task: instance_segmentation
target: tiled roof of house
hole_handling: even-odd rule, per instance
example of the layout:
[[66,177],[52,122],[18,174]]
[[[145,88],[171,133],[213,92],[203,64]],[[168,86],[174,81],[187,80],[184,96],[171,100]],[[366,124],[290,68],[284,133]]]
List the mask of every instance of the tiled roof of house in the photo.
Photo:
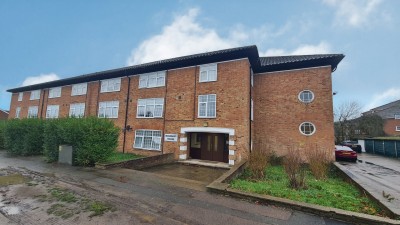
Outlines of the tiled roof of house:
[[400,114],[400,100],[397,100],[371,109],[370,110],[363,113],[361,114],[366,115],[371,115],[376,114],[383,118],[384,119],[394,118],[395,113],[396,114]]
[[255,73],[259,73],[284,70],[321,66],[326,66],[330,65],[333,71],[335,70],[339,62],[343,59],[344,55],[340,54],[322,55],[296,56],[263,57],[259,57],[257,46],[252,45],[241,47],[221,50],[185,56],[162,60],[131,66],[87,74],[28,86],[19,87],[7,90],[9,92],[18,92],[27,91],[74,84],[93,81],[140,74],[186,67],[211,63],[246,58],[248,59]]

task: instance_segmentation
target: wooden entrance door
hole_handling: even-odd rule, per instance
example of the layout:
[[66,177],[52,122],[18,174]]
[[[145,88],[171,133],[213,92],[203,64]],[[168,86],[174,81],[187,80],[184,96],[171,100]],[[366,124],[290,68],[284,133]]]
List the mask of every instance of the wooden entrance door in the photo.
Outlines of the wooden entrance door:
[[224,160],[224,147],[225,143],[224,139],[225,135],[223,134],[206,133],[202,133],[201,144],[201,159],[206,160],[223,162]]

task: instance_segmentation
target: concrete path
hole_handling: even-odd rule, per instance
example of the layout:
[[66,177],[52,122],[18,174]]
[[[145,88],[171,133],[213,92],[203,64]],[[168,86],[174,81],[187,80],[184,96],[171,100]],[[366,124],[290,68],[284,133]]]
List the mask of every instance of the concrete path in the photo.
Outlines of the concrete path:
[[309,225],[325,224],[330,225],[349,224],[322,217],[282,208],[257,204],[205,192],[204,183],[145,172],[125,169],[97,170],[89,168],[82,168],[57,165],[43,163],[39,157],[7,158],[4,152],[0,152],[0,168],[9,167],[22,167],[42,173],[51,173],[61,180],[97,191],[99,194],[115,196],[112,203],[125,206],[138,218],[146,218],[145,223],[156,224],[244,224]]
[[366,153],[358,154],[358,163],[339,162],[344,167],[347,173],[360,185],[394,213],[400,216],[400,160],[385,157]]

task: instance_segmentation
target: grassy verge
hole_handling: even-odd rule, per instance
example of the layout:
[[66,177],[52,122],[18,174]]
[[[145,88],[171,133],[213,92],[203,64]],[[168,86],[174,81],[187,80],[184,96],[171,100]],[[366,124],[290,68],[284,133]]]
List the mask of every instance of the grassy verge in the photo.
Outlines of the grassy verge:
[[327,179],[323,180],[316,180],[309,171],[307,174],[306,179],[307,189],[295,190],[288,187],[288,179],[283,167],[281,166],[270,166],[265,170],[266,177],[259,181],[250,180],[251,174],[247,169],[242,176],[232,181],[231,186],[232,188],[248,192],[263,194],[299,201],[309,203],[351,211],[369,214],[373,215],[384,216],[383,212],[377,205],[364,195],[355,187],[349,183],[346,182],[336,175],[336,171],[331,171]]
[[124,161],[139,158],[143,157],[142,156],[134,154],[128,153],[114,152],[107,160],[102,163],[115,163]]

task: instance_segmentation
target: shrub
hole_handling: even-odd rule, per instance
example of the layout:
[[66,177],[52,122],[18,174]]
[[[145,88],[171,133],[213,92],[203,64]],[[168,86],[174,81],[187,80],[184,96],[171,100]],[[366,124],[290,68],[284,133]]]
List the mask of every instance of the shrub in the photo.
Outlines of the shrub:
[[327,177],[328,169],[329,169],[332,157],[331,157],[333,149],[332,151],[327,151],[323,148],[321,148],[316,144],[308,147],[307,153],[308,159],[309,169],[316,179],[324,179]]
[[304,167],[304,161],[302,160],[299,148],[294,145],[290,145],[288,148],[288,151],[286,155],[283,160],[283,162],[284,168],[289,180],[289,187],[295,189],[302,189],[306,188],[306,170]]
[[256,180],[260,180],[265,178],[265,170],[267,167],[269,163],[271,157],[271,152],[267,143],[258,143],[260,144],[255,144],[255,149],[252,150],[250,154],[249,159],[248,167],[251,173],[251,177]]
[[32,155],[38,155],[42,154],[43,138],[43,121],[36,119],[23,119],[21,120],[17,119],[9,120],[6,124],[4,132],[4,139],[5,147],[10,154],[27,156]]
[[0,121],[0,149],[5,149],[4,136],[5,134],[4,133],[5,131],[6,121]]

